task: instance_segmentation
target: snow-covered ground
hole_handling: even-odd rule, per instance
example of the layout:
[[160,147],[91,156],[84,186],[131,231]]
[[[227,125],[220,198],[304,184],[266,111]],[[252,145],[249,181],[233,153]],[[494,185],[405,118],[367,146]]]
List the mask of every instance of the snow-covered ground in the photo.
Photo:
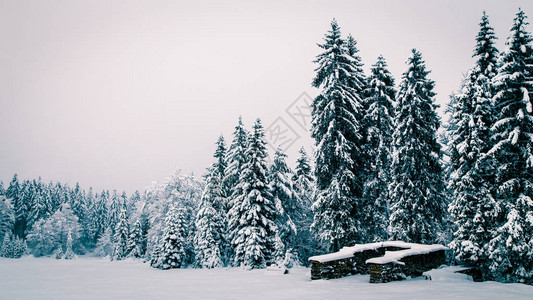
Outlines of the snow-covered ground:
[[57,260],[49,258],[40,258],[26,257],[21,259],[10,259],[0,258],[0,299],[254,299],[447,299],[533,299],[533,287],[521,284],[503,284],[494,282],[474,283],[464,275],[452,273],[456,268],[445,268],[428,272],[433,281],[418,278],[383,284],[370,284],[368,275],[359,275],[333,280],[310,281],[309,269],[303,268],[292,269],[287,276],[278,271],[258,270],[249,271],[232,268],[211,270],[189,269],[157,270],[137,261],[125,261],[115,262],[94,258],[83,257],[73,261]]

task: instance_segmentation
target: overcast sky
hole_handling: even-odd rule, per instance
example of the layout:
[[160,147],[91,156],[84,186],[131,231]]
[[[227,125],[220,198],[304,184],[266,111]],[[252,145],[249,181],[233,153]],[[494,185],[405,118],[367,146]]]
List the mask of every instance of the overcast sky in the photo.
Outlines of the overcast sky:
[[297,158],[297,150],[303,145],[311,153],[312,142],[307,131],[298,124],[306,121],[285,112],[306,103],[304,98],[298,98],[304,92],[313,97],[318,91],[310,86],[315,67],[312,62],[320,50],[315,44],[321,41],[333,18],[337,19],[344,36],[351,32],[357,41],[366,71],[382,53],[398,82],[412,48],[420,49],[436,84],[437,102],[444,106],[450,93],[458,88],[463,74],[473,63],[471,56],[482,11],[486,10],[499,39],[498,46],[503,47],[515,14],[520,6],[533,19],[533,1],[263,1],[213,1],[197,3],[174,1],[0,1],[0,178],[6,186],[15,172],[22,178],[37,178],[91,186],[97,189],[142,190],[154,180],[162,180],[177,169],[201,175],[211,163],[217,137],[222,133],[230,142],[233,129],[240,114],[249,128],[258,116],[266,127],[273,124],[292,128],[292,138],[300,136],[287,150],[290,163]]

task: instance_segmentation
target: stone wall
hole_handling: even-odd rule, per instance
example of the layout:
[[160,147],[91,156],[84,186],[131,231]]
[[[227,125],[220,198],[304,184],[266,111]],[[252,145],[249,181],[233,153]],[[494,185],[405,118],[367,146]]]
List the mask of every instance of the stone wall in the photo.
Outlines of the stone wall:
[[408,276],[414,277],[421,276],[423,272],[436,268],[445,263],[446,259],[445,250],[440,250],[438,251],[432,252],[425,254],[414,255],[405,257],[399,260],[405,264],[403,265],[395,263],[379,264],[369,264],[370,274],[370,283],[383,283],[397,280],[401,280]]
[[331,279],[344,277],[349,275],[360,274],[369,274],[369,268],[365,261],[371,258],[382,256],[385,254],[385,251],[396,251],[405,249],[406,248],[392,247],[383,247],[375,249],[369,250],[354,253],[353,257],[342,259],[325,262],[311,261],[311,280],[322,279]]
[[370,276],[369,283],[382,283],[401,280],[405,279],[406,277],[402,272],[401,265],[389,263],[390,264],[369,264]]

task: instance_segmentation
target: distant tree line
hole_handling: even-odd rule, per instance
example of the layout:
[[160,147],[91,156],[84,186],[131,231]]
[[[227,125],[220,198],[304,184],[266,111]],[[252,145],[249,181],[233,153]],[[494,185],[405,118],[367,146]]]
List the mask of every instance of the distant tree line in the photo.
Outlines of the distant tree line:
[[134,213],[135,209],[134,205],[142,199],[138,191],[128,198],[124,192],[120,195],[116,192],[103,191],[95,194],[92,189],[88,191],[82,190],[78,184],[73,188],[61,183],[44,183],[40,180],[20,180],[16,174],[6,189],[0,186],[0,234],[4,237],[4,241],[24,240],[33,254],[37,256],[48,255],[58,251],[65,253],[67,249],[67,243],[70,235],[73,250],[80,254],[94,250],[105,231],[111,229],[114,234],[116,225],[120,220],[120,212],[123,211],[130,215]]

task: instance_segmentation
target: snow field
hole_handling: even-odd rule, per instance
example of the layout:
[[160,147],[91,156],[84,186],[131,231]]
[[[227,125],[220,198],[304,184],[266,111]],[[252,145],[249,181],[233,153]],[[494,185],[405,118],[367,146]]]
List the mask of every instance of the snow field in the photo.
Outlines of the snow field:
[[445,268],[425,273],[432,277],[432,281],[418,278],[384,284],[370,284],[368,275],[357,275],[339,279],[311,281],[308,268],[293,268],[288,275],[283,275],[281,271],[261,270],[246,270],[234,268],[212,269],[181,269],[159,270],[135,260],[112,262],[103,259],[84,257],[71,261],[42,258],[25,257],[21,259],[10,259],[0,258],[0,299],[255,299],[440,299],[533,299],[533,287],[522,284],[505,284],[493,282],[475,283],[469,280],[466,275],[453,273],[458,267]]

